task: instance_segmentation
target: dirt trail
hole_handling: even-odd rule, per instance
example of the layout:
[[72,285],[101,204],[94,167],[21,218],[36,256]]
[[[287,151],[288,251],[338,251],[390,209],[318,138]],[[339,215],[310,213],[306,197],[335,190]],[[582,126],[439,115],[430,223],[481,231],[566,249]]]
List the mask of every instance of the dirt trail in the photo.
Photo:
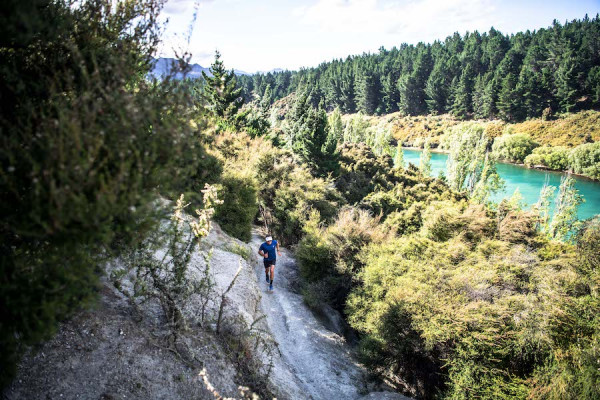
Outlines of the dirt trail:
[[[298,268],[294,259],[288,250],[282,248],[282,255],[277,258],[273,292],[268,292],[261,258],[256,254],[256,272],[263,294],[261,301],[262,310],[266,314],[268,327],[279,345],[281,357],[276,360],[271,379],[278,387],[295,399],[355,399],[366,398],[407,399],[403,396],[387,392],[368,393],[364,368],[356,362],[351,349],[339,335],[328,330],[313,314],[303,301],[302,296],[298,291],[299,283]],[[263,240],[255,231],[251,244],[255,253]]]

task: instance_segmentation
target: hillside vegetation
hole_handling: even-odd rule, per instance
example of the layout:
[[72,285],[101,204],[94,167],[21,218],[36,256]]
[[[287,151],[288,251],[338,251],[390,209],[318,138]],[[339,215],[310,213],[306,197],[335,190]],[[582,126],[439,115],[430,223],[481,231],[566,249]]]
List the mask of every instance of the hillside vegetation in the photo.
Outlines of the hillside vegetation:
[[[535,119],[513,124],[497,120],[460,121],[448,114],[437,116],[402,116],[399,112],[383,116],[366,116],[360,113],[340,116],[340,129],[346,140],[354,140],[349,137],[359,138],[371,144],[378,143],[378,149],[384,149],[390,155],[394,154],[394,142],[401,146],[422,148],[426,145],[446,152],[450,145],[449,138],[453,133],[468,130],[470,126],[478,126],[485,131],[489,146],[497,159],[507,162],[524,164],[530,167],[573,172],[594,179],[600,179],[600,140],[600,112],[591,110],[566,115],[554,120]],[[282,100],[273,105],[272,115],[276,126],[284,126],[285,113],[290,111],[286,101]],[[336,110],[332,115],[340,112]]]
[[[494,138],[506,132],[526,134],[542,146],[565,146],[571,148],[581,144],[600,141],[600,111],[590,110],[577,113],[570,113],[561,115],[555,119],[547,120],[536,118],[517,123],[508,123],[498,120],[487,121],[481,120],[475,121],[485,126],[490,136]],[[425,139],[429,137],[433,138],[432,143],[439,143],[439,138],[452,127],[466,123],[447,114],[439,116],[432,115],[424,116],[402,116],[399,112],[389,115],[371,118],[370,123],[375,126],[382,120],[388,124],[395,139],[400,141],[407,146],[421,147]]]
[[600,17],[587,17],[562,24],[555,20],[550,27],[507,35],[493,28],[486,32],[455,33],[444,40],[431,43],[405,44],[390,49],[380,48],[378,53],[357,55],[324,63],[314,68],[239,77],[247,99],[257,98],[268,104],[295,92],[306,91],[311,94],[315,106],[321,103],[326,110],[338,108],[345,114],[360,112],[367,115],[383,115],[400,111],[404,115],[438,115],[449,113],[459,119],[500,119],[511,122],[517,122],[532,118],[549,118],[560,113],[597,108],[600,104],[600,55],[596,44],[600,42]]
[[[519,193],[497,205],[488,201],[501,186],[495,163],[500,157],[523,163],[531,156],[593,176],[600,173],[598,143],[560,142],[575,148],[543,147],[534,123],[530,136],[498,123],[460,123],[445,116],[415,121],[441,134],[420,137],[424,150],[418,167],[406,165],[387,117],[371,121],[359,114],[343,118],[355,100],[328,113],[319,71],[338,68],[342,77],[353,71],[347,82],[324,79],[343,93],[356,87],[359,108],[368,107],[367,114],[376,113],[384,97],[369,97],[370,90],[385,77],[372,75],[381,67],[398,74],[399,89],[421,90],[426,82],[453,93],[452,111],[461,118],[476,112],[465,88],[479,67],[477,88],[498,96],[497,111],[508,120],[517,119],[509,99],[528,99],[521,90],[538,87],[549,90],[530,98],[524,111],[534,117],[545,108],[567,111],[596,104],[597,54],[590,51],[597,40],[598,17],[508,37],[492,30],[489,35],[454,36],[442,44],[409,46],[298,72],[295,77],[313,77],[287,103],[285,113],[273,106],[275,86],[243,105],[243,90],[233,72],[226,69],[218,53],[204,81],[149,78],[151,56],[159,43],[157,21],[161,1],[125,2],[86,1],[75,6],[65,0],[10,2],[12,20],[0,25],[1,106],[0,190],[0,356],[2,385],[9,383],[23,353],[52,336],[60,322],[96,301],[100,278],[109,271],[115,287],[134,305],[156,303],[156,318],[161,322],[156,344],[172,352],[191,349],[181,337],[204,330],[226,342],[224,311],[226,291],[216,296],[209,274],[210,254],[203,247],[213,216],[225,232],[241,240],[249,239],[253,223],[261,225],[285,246],[295,249],[303,280],[297,284],[308,304],[317,308],[325,304],[340,311],[359,335],[361,359],[369,369],[403,392],[422,398],[600,399],[600,294],[600,221],[577,221],[577,207],[582,201],[569,176],[561,182],[552,213],[549,199],[555,188],[545,187],[535,208],[525,212]],[[241,328],[256,341],[253,350],[238,342],[238,361],[253,391],[269,396],[260,365],[249,362],[263,335],[252,330],[253,324]],[[431,149],[436,138],[449,155],[446,178],[431,178]],[[168,223],[158,205],[166,197],[177,206]],[[440,107],[417,94],[409,107]],[[191,276],[193,255],[206,257],[203,269]],[[106,262],[119,257],[125,261],[119,270],[109,270]],[[573,117],[574,125],[596,117],[593,111]],[[407,100],[406,93],[393,89],[387,94]],[[231,250],[245,257],[248,251],[238,245]],[[433,71],[453,73],[438,81]],[[421,75],[429,59],[432,74]],[[203,361],[193,358],[192,368],[199,368]],[[395,79],[382,87],[397,88]]]

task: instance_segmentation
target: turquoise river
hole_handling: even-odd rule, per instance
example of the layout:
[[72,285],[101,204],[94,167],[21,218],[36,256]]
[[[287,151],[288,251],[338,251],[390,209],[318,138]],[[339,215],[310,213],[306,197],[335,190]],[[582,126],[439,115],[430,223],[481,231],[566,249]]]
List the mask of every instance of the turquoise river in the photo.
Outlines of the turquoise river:
[[[506,197],[510,197],[514,192],[518,188],[524,200],[529,206],[536,203],[539,197],[540,191],[547,178],[549,185],[556,187],[555,193],[557,193],[563,173],[532,169],[512,164],[499,163],[497,166],[498,173],[505,183],[505,187],[503,191],[495,194],[492,200],[498,202]],[[600,182],[594,181],[580,177],[574,176],[576,182],[575,187],[583,197],[585,202],[579,206],[578,215],[579,219],[586,219],[600,213]],[[433,176],[438,176],[441,172],[445,172],[446,166],[447,155],[442,153],[433,152],[431,162]],[[403,149],[405,164],[412,163],[418,166],[421,150]]]

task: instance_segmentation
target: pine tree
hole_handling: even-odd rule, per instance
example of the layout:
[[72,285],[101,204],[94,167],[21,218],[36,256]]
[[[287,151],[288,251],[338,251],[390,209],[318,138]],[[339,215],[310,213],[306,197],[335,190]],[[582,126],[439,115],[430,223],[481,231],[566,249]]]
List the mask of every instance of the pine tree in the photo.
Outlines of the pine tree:
[[472,98],[472,102],[473,114],[475,118],[486,118],[484,103],[486,99],[485,94],[486,84],[485,79],[482,75],[478,75],[475,81]]
[[482,117],[492,119],[497,115],[497,87],[495,78],[492,78],[486,85],[482,96],[481,103],[481,113]]
[[520,120],[522,116],[520,104],[522,99],[517,84],[517,78],[513,73],[509,73],[502,81],[501,89],[498,95],[498,101],[497,106],[500,116],[503,120],[512,122]]
[[400,96],[400,100],[398,104],[401,111],[408,115],[419,115],[427,112],[427,105],[425,101],[426,96],[425,89],[426,83],[432,68],[432,63],[430,54],[428,50],[422,50],[415,61],[413,71],[409,75],[405,75],[400,78],[398,82],[398,89]]
[[556,90],[556,94],[562,111],[569,112],[575,108],[578,95],[578,91],[577,82],[580,77],[577,68],[576,62],[573,55],[569,52],[564,58],[555,74]]
[[469,63],[463,70],[458,84],[454,87],[453,100],[451,111],[454,116],[460,119],[466,119],[472,110],[472,102],[471,98],[473,89],[474,82],[473,69]]
[[383,113],[392,113],[398,110],[398,103],[400,99],[398,89],[396,85],[396,81],[391,73],[381,77],[382,109]]
[[363,71],[358,77],[355,87],[356,87],[356,105],[358,110],[366,114],[371,115],[375,113],[378,105],[380,92],[379,89],[379,80],[370,72]]
[[270,84],[268,84],[265,90],[262,98],[260,102],[260,108],[261,108],[263,112],[267,112],[271,105],[273,100],[273,95]]
[[425,84],[425,101],[427,105],[427,110],[432,114],[441,114],[445,112],[449,89],[446,78],[447,74],[445,70],[443,62],[438,62],[434,67]]
[[330,130],[328,125],[327,116],[322,104],[320,104],[318,109],[313,108],[309,101],[309,97],[305,94],[298,98],[292,115],[290,140],[292,151],[297,154],[310,167],[312,172],[317,176],[325,176],[329,173],[337,171],[338,165],[337,140]]
[[592,102],[596,107],[600,106],[600,66],[594,66],[588,74],[586,85],[589,91],[589,95],[592,100]]
[[237,88],[236,78],[233,70],[227,71],[223,63],[220,59],[221,55],[217,50],[215,53],[215,60],[210,68],[211,77],[203,71],[202,73],[203,77],[206,82],[204,96],[207,106],[215,116],[223,118],[230,118],[234,116],[242,105],[243,101],[241,94],[242,87]]
[[351,71],[346,73],[342,74],[340,86],[341,93],[340,104],[341,102],[342,111],[345,113],[354,113],[356,110],[356,106],[354,77]]

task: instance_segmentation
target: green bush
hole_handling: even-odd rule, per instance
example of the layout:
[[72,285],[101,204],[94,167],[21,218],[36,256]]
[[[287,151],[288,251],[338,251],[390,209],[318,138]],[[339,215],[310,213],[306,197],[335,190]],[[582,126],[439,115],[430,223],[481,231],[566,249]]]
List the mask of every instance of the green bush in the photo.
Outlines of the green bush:
[[513,240],[512,234],[505,240],[499,240],[493,215],[483,206],[445,202],[431,204],[424,214],[421,232],[371,243],[362,259],[364,266],[358,276],[359,284],[352,289],[347,302],[348,322],[362,334],[361,355],[368,368],[388,376],[398,375],[399,389],[407,390],[420,398],[548,398],[597,398],[599,394],[598,349],[599,328],[598,273],[600,232],[598,220],[590,221],[576,236],[577,247],[560,242],[549,242],[530,229],[536,219],[528,214],[518,217],[518,211],[511,212],[503,219],[521,235],[525,232],[537,242],[533,247],[522,240]]
[[575,236],[577,260],[574,264],[578,271],[576,278],[569,290],[555,294],[559,307],[549,315],[550,334],[552,353],[547,364],[538,366],[533,381],[533,388],[530,397],[545,399],[593,399],[600,398],[600,379],[598,342],[600,342],[600,299],[598,292],[600,281],[599,267],[600,263],[600,219],[596,218],[587,222]]
[[325,229],[321,226],[320,217],[317,211],[313,210],[303,229],[304,235],[298,244],[295,255],[300,264],[300,271],[302,278],[309,282],[316,282],[323,279],[327,275],[332,273],[333,268],[335,268],[335,258],[334,253],[327,242],[324,233]]
[[415,202],[408,209],[400,211],[395,211],[389,214],[389,216],[385,219],[384,226],[389,230],[400,236],[412,233],[419,231],[422,225],[422,217],[424,209],[423,210],[424,205],[420,202]]
[[158,42],[156,19],[161,8],[158,1],[108,3],[100,0],[93,0],[74,4],[64,1],[30,1],[6,3],[0,46],[0,116],[1,145],[0,150],[0,244],[0,358],[1,384],[8,382],[21,349],[49,337],[59,320],[93,300],[103,261],[117,238],[122,242],[138,240],[154,222],[152,202],[159,192],[169,193],[199,171],[201,146],[189,123],[192,116],[191,99],[179,84],[167,79],[161,83],[145,80]]
[[389,155],[376,156],[366,144],[360,143],[345,143],[340,148],[340,173],[336,180],[336,187],[344,197],[348,203],[353,204],[359,202],[366,196],[373,191],[392,188],[395,181],[392,173],[393,165],[392,159]]
[[568,148],[561,146],[553,147],[545,146],[541,147],[535,148],[531,154],[526,157],[524,161],[525,165],[529,167],[542,166],[551,170],[564,171],[568,169],[569,165],[569,155],[570,151]]
[[228,172],[223,178],[219,186],[220,197],[224,200],[222,204],[216,207],[215,219],[226,233],[236,238],[246,242],[250,241],[252,225],[258,211],[257,194],[256,184],[253,178],[232,172]]
[[[382,241],[386,234],[378,219],[373,217],[367,211],[349,207],[341,209],[335,221],[327,227],[321,225],[318,213],[313,211],[304,229],[304,235],[297,248],[296,256],[300,264],[300,270],[303,277],[309,284],[306,291],[309,298],[322,298],[335,308],[343,312],[346,299],[350,290],[354,285],[357,274],[361,271],[364,265],[361,258],[364,251],[370,243]],[[316,282],[322,283],[317,287],[312,286]],[[312,293],[316,288],[320,294]]]
[[334,218],[343,200],[329,179],[313,177],[307,168],[298,163],[292,154],[285,150],[274,149],[262,155],[257,166],[257,179],[259,190],[259,200],[263,222],[267,224],[274,234],[286,245],[298,243],[302,236],[302,230],[308,219],[309,214],[312,209],[317,210],[322,221],[329,222]]
[[518,134],[506,134],[496,138],[492,147],[493,151],[499,159],[516,163],[523,163],[525,159],[539,144],[534,141],[529,135],[516,133]]
[[591,178],[599,180],[600,178],[600,142],[593,143],[590,143],[579,145],[572,150],[569,158],[569,163],[574,173],[586,175]]

